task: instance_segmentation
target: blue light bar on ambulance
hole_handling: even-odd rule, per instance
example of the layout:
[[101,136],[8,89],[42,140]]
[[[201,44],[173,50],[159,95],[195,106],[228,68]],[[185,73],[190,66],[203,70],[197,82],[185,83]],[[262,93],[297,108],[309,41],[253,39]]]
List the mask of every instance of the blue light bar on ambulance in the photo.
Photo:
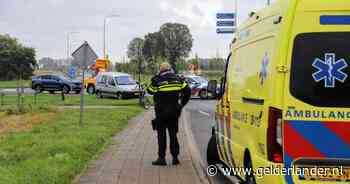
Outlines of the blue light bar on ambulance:
[[350,25],[350,15],[325,15],[320,17],[320,24],[323,25]]

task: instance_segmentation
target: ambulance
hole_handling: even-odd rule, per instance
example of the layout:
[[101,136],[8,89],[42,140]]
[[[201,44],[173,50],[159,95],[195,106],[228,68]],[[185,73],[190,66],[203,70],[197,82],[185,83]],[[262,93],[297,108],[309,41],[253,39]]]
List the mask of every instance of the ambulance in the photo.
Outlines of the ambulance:
[[222,164],[227,168],[244,168],[255,172],[236,172],[237,177],[247,184],[327,184],[350,183],[350,0],[279,0],[258,12],[251,13],[249,18],[237,31],[231,45],[231,53],[227,61],[225,76],[221,82],[221,88],[216,108],[215,117],[211,138],[208,144],[207,155],[208,165]]

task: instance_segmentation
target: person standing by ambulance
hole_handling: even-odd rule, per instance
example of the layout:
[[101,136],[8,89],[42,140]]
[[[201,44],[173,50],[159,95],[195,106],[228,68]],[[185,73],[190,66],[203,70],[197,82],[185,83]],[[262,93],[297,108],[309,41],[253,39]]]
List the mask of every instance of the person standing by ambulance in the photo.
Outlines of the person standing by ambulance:
[[151,80],[151,84],[147,90],[153,97],[155,105],[155,113],[156,117],[152,122],[153,129],[157,131],[158,145],[158,159],[152,162],[152,165],[164,166],[167,165],[165,157],[166,155],[166,131],[167,129],[169,134],[170,140],[170,151],[173,158],[172,164],[177,165],[180,163],[178,157],[180,149],[177,137],[178,129],[178,120],[181,114],[182,108],[187,104],[189,100],[191,95],[191,91],[187,82],[175,74],[174,70],[171,69],[170,64],[165,62],[165,63],[160,64],[160,71],[158,75],[154,76]]

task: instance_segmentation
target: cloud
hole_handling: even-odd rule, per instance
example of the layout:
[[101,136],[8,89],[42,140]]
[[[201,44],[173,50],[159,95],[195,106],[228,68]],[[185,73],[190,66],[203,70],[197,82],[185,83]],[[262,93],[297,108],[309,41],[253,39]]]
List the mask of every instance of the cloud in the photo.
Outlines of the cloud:
[[[112,58],[121,58],[126,55],[125,51],[128,43],[133,37],[141,37],[150,32],[158,31],[160,26],[164,23],[169,22],[178,22],[188,25],[193,35],[194,39],[193,56],[195,52],[202,57],[215,56],[218,50],[223,57],[228,52],[227,48],[232,38],[232,35],[217,35],[215,32],[215,13],[223,11],[228,11],[232,12],[234,9],[234,0],[228,0],[129,0],[102,0],[98,1],[94,0],[0,0],[0,34],[8,33],[16,37],[25,45],[35,47],[38,52],[38,58],[46,56],[59,58],[66,57],[66,38],[67,32],[76,31],[80,33],[72,37],[78,42],[72,44],[73,48],[78,47],[81,41],[86,40],[90,43],[100,56],[102,56],[103,39],[102,38],[103,24],[104,16],[112,14],[120,14],[120,18],[112,19],[107,26],[107,47]],[[250,9],[260,6],[264,4],[263,0],[239,0],[241,18],[248,15]]]

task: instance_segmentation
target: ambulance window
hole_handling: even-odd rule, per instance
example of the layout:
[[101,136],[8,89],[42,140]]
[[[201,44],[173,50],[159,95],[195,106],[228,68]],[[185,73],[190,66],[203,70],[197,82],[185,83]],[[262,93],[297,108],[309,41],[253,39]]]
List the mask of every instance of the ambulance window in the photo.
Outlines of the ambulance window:
[[227,85],[228,71],[229,63],[231,62],[232,58],[231,56],[233,55],[230,53],[226,61],[225,66],[225,71],[224,75],[225,75],[223,79],[223,81],[221,81],[221,85],[223,85],[219,88],[221,89],[221,93],[224,94],[226,91]]
[[332,33],[305,33],[297,36],[294,42],[291,70],[290,93],[296,98],[304,102],[315,106],[324,107],[350,107],[350,52],[349,48],[350,38],[350,32],[334,32]]

